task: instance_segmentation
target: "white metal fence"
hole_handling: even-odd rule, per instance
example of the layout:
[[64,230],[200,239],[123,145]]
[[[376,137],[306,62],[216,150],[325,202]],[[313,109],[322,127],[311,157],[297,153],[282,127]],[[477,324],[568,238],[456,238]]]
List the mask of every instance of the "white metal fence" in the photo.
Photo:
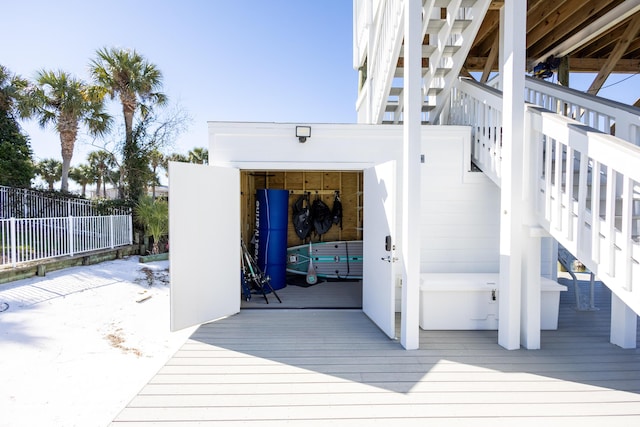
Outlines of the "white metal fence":
[[132,244],[132,220],[131,215],[112,215],[108,216],[76,216],[41,218],[18,218],[0,219],[0,267],[7,266],[17,267],[21,263],[63,256],[71,256],[81,253],[127,245]]
[[35,190],[8,187],[6,186],[0,186],[0,218],[7,219],[12,217],[19,218],[46,218],[76,216],[91,216],[111,214],[114,215],[125,215],[129,213],[127,209],[110,207],[108,208],[101,207],[98,202],[86,199],[52,195]]

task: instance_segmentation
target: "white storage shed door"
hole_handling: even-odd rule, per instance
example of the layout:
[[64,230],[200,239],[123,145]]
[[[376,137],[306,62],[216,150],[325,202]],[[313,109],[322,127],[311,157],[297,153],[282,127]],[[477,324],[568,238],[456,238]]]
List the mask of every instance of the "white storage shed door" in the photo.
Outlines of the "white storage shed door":
[[364,262],[363,287],[363,312],[386,334],[391,338],[395,338],[395,285],[394,281],[395,251],[396,182],[396,172],[395,161],[390,161],[364,170],[364,209],[363,254]]
[[169,165],[170,188],[169,197],[170,260],[171,291],[170,296],[171,330],[175,331],[187,327],[207,322],[240,312],[240,181],[238,169],[174,162]]

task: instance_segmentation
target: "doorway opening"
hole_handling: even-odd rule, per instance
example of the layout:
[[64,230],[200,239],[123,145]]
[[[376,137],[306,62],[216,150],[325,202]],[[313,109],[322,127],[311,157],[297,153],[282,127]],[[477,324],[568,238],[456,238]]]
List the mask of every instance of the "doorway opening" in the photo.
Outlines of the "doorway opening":
[[[327,247],[334,242],[347,242],[348,247],[361,246],[363,238],[363,171],[355,170],[340,171],[330,170],[240,170],[241,201],[241,235],[251,254],[257,256],[259,251],[255,248],[258,212],[256,208],[259,204],[257,194],[261,190],[286,190],[288,194],[286,202],[286,246],[292,254],[292,248],[301,247],[310,243],[316,247]],[[275,291],[283,302],[278,302],[274,295],[267,294],[266,299],[257,289],[252,292],[249,300],[242,298],[241,309],[311,308],[316,309],[362,309],[362,277],[353,274],[342,277],[338,274],[319,274],[316,283],[307,283],[305,271],[292,272],[296,269],[289,263],[286,269],[284,284],[278,283]],[[317,199],[323,202],[325,206],[332,207],[337,198],[342,206],[341,222],[332,224],[322,235],[312,231],[307,238],[301,239],[295,229],[292,219],[295,203],[302,197],[306,197],[310,203]],[[341,257],[335,255],[336,262]],[[352,252],[352,259],[356,259]]]

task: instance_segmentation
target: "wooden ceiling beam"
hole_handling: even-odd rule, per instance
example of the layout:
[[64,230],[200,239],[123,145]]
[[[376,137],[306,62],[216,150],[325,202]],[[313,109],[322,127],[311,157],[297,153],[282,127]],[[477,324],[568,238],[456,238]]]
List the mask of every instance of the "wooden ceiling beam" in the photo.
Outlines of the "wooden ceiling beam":
[[596,95],[614,68],[616,63],[620,60],[635,37],[640,29],[640,14],[638,14],[630,21],[622,37],[621,37],[602,68],[589,88],[587,92]]
[[[484,20],[479,30],[471,50],[473,52],[480,56],[488,55],[491,51],[496,34],[499,34],[500,8],[504,5],[504,1],[498,2],[493,1],[485,16]],[[548,2],[544,0],[528,0],[527,30],[529,30],[529,14],[533,12],[537,9],[546,5]],[[566,0],[558,0],[562,2]]]
[[[590,72],[594,73],[602,69],[606,61],[606,58],[578,58],[571,56],[569,60],[569,67],[571,72]],[[628,73],[626,74],[637,73],[640,69],[640,59],[621,59],[616,63],[612,73]]]
[[496,34],[494,38],[494,42],[486,61],[480,81],[482,83],[486,83],[494,66],[498,57],[499,51],[500,39],[499,34]]
[[606,58],[611,51],[615,48],[617,42],[624,34],[630,19],[613,28],[588,44],[575,51],[572,55],[574,54],[579,57],[583,57]]
[[[602,68],[606,61],[606,58],[577,58],[572,56],[569,60],[570,72],[592,73],[596,73]],[[640,69],[640,59],[621,59],[616,63],[612,73],[630,74],[637,73]],[[465,67],[472,72],[483,72],[486,66],[487,60],[487,56],[468,56],[465,62]],[[498,71],[498,64],[494,63],[491,68],[491,72]]]
[[462,67],[459,75],[462,77],[470,78],[471,80],[476,81],[476,80],[474,77],[466,68]]
[[636,0],[628,0],[619,4],[614,8],[579,31],[567,38],[558,45],[539,54],[534,59],[533,63],[537,63],[545,60],[552,55],[558,57],[564,56],[574,52],[611,29],[632,15],[640,11],[640,3]]
[[564,3],[554,11],[553,15],[547,19],[540,25],[528,32],[527,37],[527,50],[529,56],[537,57],[541,56],[548,47],[555,45],[561,42],[568,36],[578,31],[585,21],[601,12],[609,4],[599,0],[590,0],[587,2],[580,0],[572,0]]
[[499,27],[500,12],[488,11],[482,23],[474,41],[474,45],[472,46],[472,50],[477,52],[478,54],[483,55],[487,54],[489,51],[493,40],[494,34],[498,33]]
[[551,15],[567,0],[559,0],[561,1],[539,2],[533,6],[530,4],[528,5],[527,22],[527,31],[528,33],[534,28],[540,25],[544,25],[544,22],[550,20],[554,19]]
[[[493,0],[489,6],[489,9],[487,10],[500,10],[504,5],[505,0]],[[533,0],[536,1],[540,1],[538,0]]]
[[[636,36],[636,39],[632,42],[627,50],[627,53],[624,55],[627,57],[638,57],[638,53],[640,52],[640,37]],[[634,56],[629,56],[629,55],[633,55]]]

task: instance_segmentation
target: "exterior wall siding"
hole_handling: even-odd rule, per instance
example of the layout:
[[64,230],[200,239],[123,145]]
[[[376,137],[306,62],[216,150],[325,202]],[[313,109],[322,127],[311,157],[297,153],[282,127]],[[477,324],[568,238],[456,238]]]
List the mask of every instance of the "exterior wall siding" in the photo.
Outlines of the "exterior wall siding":
[[499,188],[481,172],[471,172],[466,151],[469,143],[467,138],[445,136],[439,139],[423,139],[424,164],[422,172],[421,193],[421,272],[426,273],[486,273],[499,271],[499,217],[500,197]]
[[[470,128],[457,126],[429,126],[422,128],[422,152],[424,159],[421,187],[421,271],[425,273],[446,272],[499,272],[499,189],[482,172],[470,172]],[[368,125],[312,124],[311,137],[301,144],[295,137],[295,124],[255,123],[210,123],[210,158],[213,165],[235,167],[245,170],[319,170],[358,170],[391,160],[398,161],[397,183],[400,184],[401,170],[402,126],[392,125]],[[396,227],[397,245],[401,248],[401,215],[399,203]]]

